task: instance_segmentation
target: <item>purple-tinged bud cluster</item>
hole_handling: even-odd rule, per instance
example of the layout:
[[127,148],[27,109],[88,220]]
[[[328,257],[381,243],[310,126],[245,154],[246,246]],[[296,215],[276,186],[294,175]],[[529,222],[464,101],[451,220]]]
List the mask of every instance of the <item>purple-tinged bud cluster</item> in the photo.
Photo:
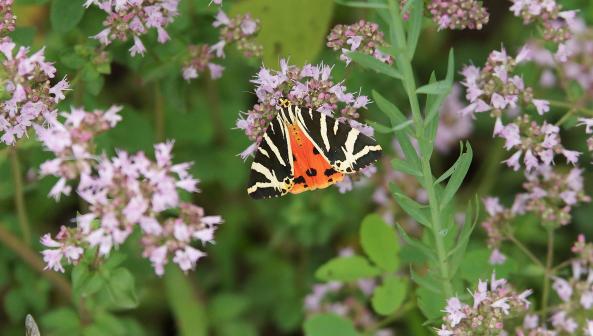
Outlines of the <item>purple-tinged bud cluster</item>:
[[568,40],[571,36],[569,26],[575,15],[575,11],[562,11],[562,6],[554,0],[510,0],[513,4],[510,8],[514,15],[522,18],[525,25],[536,22],[541,28],[543,32],[543,39],[559,43]]
[[2,65],[0,73],[0,142],[10,145],[14,145],[16,141],[26,135],[27,131],[31,126],[43,124],[47,120],[55,118],[55,105],[65,98],[64,92],[70,88],[65,78],[52,85],[50,80],[56,77],[56,69],[51,62],[45,61],[44,48],[29,56],[29,48],[25,47],[17,48],[15,43],[7,37],[0,39],[0,61]]
[[16,17],[13,13],[13,0],[0,0],[0,38],[4,37],[10,32],[14,31],[16,22]]
[[360,116],[358,111],[366,107],[369,100],[366,96],[353,94],[346,91],[346,87],[341,83],[335,83],[331,77],[332,67],[323,64],[319,65],[306,64],[302,67],[291,65],[285,60],[280,60],[280,71],[262,67],[252,82],[257,85],[255,91],[259,102],[237,120],[237,127],[243,130],[253,144],[240,155],[245,158],[253,153],[261,141],[264,133],[270,122],[276,115],[279,107],[279,99],[285,97],[294,104],[306,108],[311,108],[319,112],[350,122],[351,126],[359,128],[362,132],[367,134],[372,133],[372,128],[361,124],[357,120]]
[[506,334],[504,321],[507,319],[512,319],[525,313],[531,304],[526,298],[532,293],[532,290],[528,290],[518,293],[509,285],[505,279],[496,279],[494,273],[490,282],[479,280],[477,288],[474,292],[470,292],[473,298],[472,305],[464,303],[457,297],[452,297],[447,300],[447,304],[444,310],[445,314],[441,328],[436,330],[437,335],[442,336],[457,336]]
[[522,185],[526,192],[516,196],[516,203],[523,204],[518,206],[521,210],[535,214],[540,217],[543,223],[551,223],[563,225],[567,225],[571,220],[571,212],[573,207],[583,202],[590,202],[591,198],[585,194],[582,172],[583,173],[582,169],[574,168],[567,172],[562,172],[558,169],[554,169],[548,166],[542,166],[532,172],[525,173],[527,181]]
[[[100,257],[108,255],[112,249],[122,245],[135,229],[141,230],[145,256],[151,261],[157,275],[163,275],[165,265],[172,259],[184,272],[194,268],[197,262],[205,253],[192,246],[192,242],[199,241],[203,244],[213,241],[214,232],[222,220],[219,216],[204,216],[204,212],[200,207],[181,201],[180,191],[193,193],[198,191],[197,185],[198,181],[189,173],[190,163],[172,164],[173,142],[155,144],[155,160],[149,160],[143,152],[132,155],[120,150],[114,158],[98,157],[89,171],[81,171],[77,191],[80,197],[89,204],[89,213],[77,216],[77,226],[73,228],[63,228],[54,240],[49,234],[44,236],[41,241],[48,249],[42,252],[48,268],[58,271],[64,271],[62,263],[76,263],[84,249],[96,248]],[[177,212],[177,217],[171,214]]]
[[107,17],[103,23],[105,29],[93,37],[99,41],[103,46],[107,46],[114,40],[127,41],[132,38],[135,44],[128,50],[133,57],[138,54],[144,55],[146,49],[140,37],[144,35],[152,28],[156,29],[158,42],[165,43],[170,39],[165,27],[171,23],[178,14],[178,10],[179,0],[88,0],[83,4],[87,8],[92,5],[95,5],[106,13]]
[[482,228],[486,231],[488,239],[487,242],[488,247],[492,250],[489,260],[490,264],[503,264],[506,260],[506,256],[500,251],[501,243],[506,239],[504,230],[506,225],[519,213],[523,211],[522,204],[516,202],[510,209],[503,207],[500,203],[499,199],[495,197],[487,197],[483,199],[484,207],[488,216],[481,224]]
[[216,53],[217,57],[225,57],[224,48],[228,45],[235,44],[238,51],[242,52],[245,57],[261,57],[264,48],[255,40],[256,35],[260,29],[260,24],[258,19],[253,19],[249,13],[235,16],[231,19],[220,9],[212,26],[220,29],[219,41],[211,47],[211,51]]
[[212,62],[213,56],[209,46],[205,44],[201,44],[199,45],[190,45],[188,48],[188,58],[184,63],[182,71],[183,78],[188,81],[197,77],[208,69],[211,78],[216,79],[221,78],[224,67],[218,64]]
[[456,29],[460,30],[467,29],[481,29],[489,22],[489,14],[485,7],[483,7],[482,1],[470,0],[432,0],[428,5],[428,9],[432,16],[434,22],[438,25],[439,29]]
[[346,55],[350,52],[355,51],[370,55],[382,62],[389,64],[393,64],[393,59],[390,55],[386,54],[379,50],[380,47],[387,47],[384,38],[384,34],[379,29],[378,24],[361,20],[351,25],[344,25],[340,24],[335,26],[331,31],[327,37],[327,46],[335,50],[341,50],[340,59],[349,64],[352,60]]
[[98,110],[88,112],[78,108],[72,108],[71,112],[60,114],[66,120],[62,123],[55,119],[48,121],[48,127],[35,125],[38,137],[45,149],[53,153],[55,158],[46,161],[40,167],[40,176],[55,176],[60,178],[51,190],[49,196],[58,201],[62,195],[70,195],[72,187],[68,185],[68,181],[76,180],[83,174],[91,174],[92,168],[95,164],[96,158],[94,138],[98,135],[114,127],[122,119],[118,113],[122,108],[118,106],[113,106],[106,111]]

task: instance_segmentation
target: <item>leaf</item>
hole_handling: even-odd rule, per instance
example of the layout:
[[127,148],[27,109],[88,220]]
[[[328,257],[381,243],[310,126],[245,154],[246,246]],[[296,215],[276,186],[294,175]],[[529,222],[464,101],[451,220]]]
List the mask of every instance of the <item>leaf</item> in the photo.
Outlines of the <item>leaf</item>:
[[399,259],[398,257],[399,247],[395,231],[389,226],[385,222],[378,214],[373,214],[365,217],[361,225],[360,234],[361,244],[365,252],[373,263],[378,266],[386,272],[392,273],[396,271],[399,265]]
[[382,284],[374,289],[371,301],[374,311],[381,315],[387,316],[393,314],[401,305],[406,297],[407,283],[404,279],[389,275],[384,278]]
[[415,168],[410,166],[408,162],[396,158],[391,161],[393,169],[399,171],[403,172],[409,175],[412,175],[417,177],[421,177],[423,176],[421,170]]
[[168,303],[171,308],[177,327],[180,336],[203,336],[207,335],[207,322],[204,308],[200,300],[195,292],[189,279],[175,266],[167,266],[164,278],[166,294]]
[[279,68],[279,59],[290,56],[290,62],[299,66],[315,59],[325,45],[326,32],[333,16],[334,0],[309,0],[289,1],[267,0],[247,0],[234,3],[230,12],[231,16],[239,14],[250,13],[252,17],[260,20],[261,28],[256,39],[263,47],[263,58],[265,67]]
[[363,8],[382,9],[386,9],[387,5],[379,3],[375,3],[359,1],[336,0],[335,0],[336,3],[340,5],[357,8]]
[[[446,97],[449,92],[439,95],[436,99],[426,106],[426,115],[425,124],[431,121],[438,115],[439,109],[442,103]],[[449,53],[447,71],[445,81],[451,84],[448,86],[452,86],[454,73],[454,52],[452,48]]]
[[80,334],[79,330],[81,325],[78,315],[72,308],[59,308],[44,314],[40,319],[41,330],[44,330],[47,334],[60,335],[78,335]]
[[451,85],[447,82],[443,80],[439,81],[419,87],[416,91],[417,95],[418,94],[439,95],[446,94],[449,92]]
[[328,336],[332,335],[347,336],[357,336],[359,335],[351,321],[334,314],[327,313],[325,314],[320,314],[314,315],[306,320],[304,324],[304,332],[306,336]]
[[421,205],[404,194],[402,192],[396,184],[392,183],[389,186],[392,192],[395,199],[400,207],[409,215],[416,221],[421,224],[430,229],[431,229],[430,221],[426,213],[427,208]]
[[423,15],[423,10],[424,8],[422,0],[412,0],[407,2],[405,6],[409,6],[411,1],[412,10],[408,20],[408,26],[407,41],[408,51],[407,49],[409,59],[413,59],[416,48],[421,31],[422,27]]
[[315,276],[319,279],[325,281],[330,281],[334,280],[341,281],[350,281],[377,276],[382,272],[379,269],[371,265],[366,258],[354,255],[356,256],[338,257],[330,260],[323,265],[316,271]]
[[452,173],[456,170],[459,165],[460,160],[462,155],[464,151],[463,142],[460,142],[460,154],[458,158],[454,164],[446,171],[436,180],[434,181],[433,185],[438,185],[452,175]]
[[50,19],[53,29],[60,33],[65,33],[75,28],[82,18],[84,14],[83,0],[53,0],[51,5],[50,14]]
[[373,99],[381,111],[391,120],[392,126],[395,126],[399,124],[407,122],[408,120],[404,114],[393,104],[388,100],[382,96],[379,92],[373,90],[372,93]]
[[473,155],[472,149],[468,141],[466,148],[466,152],[460,156],[459,161],[459,165],[452,174],[448,182],[443,195],[441,202],[441,209],[445,207],[451,200],[461,185],[470,167]]
[[397,226],[398,232],[401,238],[408,244],[419,252],[423,254],[433,261],[437,261],[437,257],[431,249],[421,242],[410,237],[400,225],[398,224]]
[[426,289],[426,288],[421,287],[416,290],[418,306],[422,312],[428,320],[434,320],[439,318],[443,315],[442,311],[445,305],[445,301],[446,299],[442,293],[435,293]]
[[359,52],[349,52],[347,56],[352,59],[352,61],[364,67],[375,71],[393,78],[402,79],[402,75],[394,68],[388,64],[381,61],[370,55]]
[[138,304],[138,300],[135,287],[134,278],[130,271],[122,267],[120,267],[112,271],[106,283],[106,288],[112,301],[117,308],[128,309],[135,308]]
[[432,283],[436,280],[427,275],[427,276],[422,277],[418,274],[411,268],[410,269],[410,275],[412,280],[421,287],[422,287],[434,293],[440,294],[441,293],[441,289],[439,288],[439,284]]
[[472,206],[470,201],[467,206],[465,216],[465,221],[455,245],[455,247],[449,251],[447,257],[451,257],[450,260],[450,270],[451,268],[450,276],[453,277],[457,271],[465,253],[469,239],[477,223],[478,217],[478,208],[480,203],[476,195],[475,205],[475,215],[472,221]]

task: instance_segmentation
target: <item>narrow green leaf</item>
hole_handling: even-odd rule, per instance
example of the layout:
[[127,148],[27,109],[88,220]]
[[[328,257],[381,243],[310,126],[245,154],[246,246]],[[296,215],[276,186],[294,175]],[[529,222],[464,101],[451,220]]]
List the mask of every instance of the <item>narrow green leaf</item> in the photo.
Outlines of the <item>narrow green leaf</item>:
[[[427,105],[426,120],[425,122],[429,122],[435,118],[438,114],[440,106],[446,97],[448,93],[449,92],[439,95],[437,99],[432,102],[431,105]],[[449,83],[451,88],[453,82],[454,70],[454,53],[452,48],[449,53],[447,71],[445,82]]]
[[460,160],[458,167],[456,168],[448,182],[443,195],[441,202],[441,208],[444,208],[451,200],[461,185],[470,167],[473,155],[472,149],[469,143],[467,143],[466,153],[462,154],[459,160]]
[[374,57],[360,52],[349,52],[347,56],[353,60],[356,63],[364,67],[378,72],[385,75],[398,79],[403,79],[402,75],[396,69],[390,65],[378,60]]
[[398,205],[409,215],[416,221],[421,224],[430,229],[431,227],[429,218],[427,214],[427,210],[426,206],[421,205],[417,202],[410,198],[406,195],[398,188],[396,184],[392,183],[389,186]]
[[120,267],[112,271],[106,282],[106,288],[113,303],[118,308],[129,309],[137,307],[138,303],[138,300],[135,288],[134,278],[130,271],[122,267]]
[[393,314],[401,305],[406,297],[407,287],[407,283],[405,279],[399,278],[393,275],[388,275],[383,280],[382,284],[374,289],[371,301],[374,311],[381,315],[386,316]]
[[330,281],[334,280],[341,281],[350,281],[377,276],[382,272],[379,269],[371,265],[366,258],[354,255],[356,256],[338,257],[330,260],[323,265],[316,271],[315,276],[319,279],[325,281]]
[[384,220],[378,215],[372,214],[365,217],[361,225],[360,232],[360,239],[362,247],[372,262],[386,272],[392,273],[396,271],[399,265],[399,246],[396,235],[395,230],[386,224]]
[[391,120],[392,126],[396,126],[400,124],[404,123],[408,121],[407,117],[393,104],[378,92],[374,90],[372,92],[373,99],[381,111]]
[[437,258],[433,251],[428,247],[421,242],[410,237],[405,231],[398,223],[397,225],[398,233],[405,242],[417,250],[421,253],[425,255],[431,260],[436,263],[437,259]]
[[451,87],[449,83],[444,80],[440,81],[439,81],[419,87],[416,91],[417,95],[418,94],[439,95],[448,93]]
[[176,267],[167,267],[164,278],[166,293],[168,304],[172,311],[177,327],[178,334],[181,336],[204,336],[208,334],[208,329],[207,324],[206,313],[200,299],[195,291],[192,287],[192,283],[189,278],[185,275]]
[[50,9],[50,20],[53,28],[60,33],[65,33],[75,28],[82,18],[84,14],[83,0],[53,0]]
[[331,335],[350,336],[357,336],[359,335],[351,321],[335,314],[327,313],[321,314],[314,315],[306,320],[304,324],[304,332],[306,336],[327,336]]
[[412,2],[412,7],[409,19],[408,20],[408,27],[407,43],[408,49],[407,51],[409,59],[413,59],[416,48],[421,31],[422,27],[424,5],[422,0],[412,0],[405,4],[407,6]]
[[410,269],[410,275],[412,280],[421,287],[422,287],[436,294],[440,294],[441,292],[441,288],[440,290],[439,285],[434,283],[434,279],[429,276],[425,276],[423,277],[418,274],[411,268]]
[[459,165],[459,163],[464,151],[463,148],[463,142],[460,142],[460,154],[458,158],[454,164],[446,171],[436,180],[435,179],[434,185],[436,185],[442,182],[450,176],[456,170]]
[[391,133],[398,131],[400,131],[406,128],[411,125],[412,125],[413,121],[409,120],[397,126],[393,127],[389,127],[379,123],[369,120],[364,121],[370,126],[374,128],[378,133],[386,134]]
[[396,158],[391,161],[393,169],[399,171],[403,172],[409,175],[412,175],[418,177],[422,177],[422,171],[414,167],[410,166],[408,162]]
[[[454,248],[450,250],[447,257],[450,258],[450,276],[453,277],[456,273],[462,261],[467,248],[468,243],[471,235],[476,225],[478,220],[479,208],[479,201],[476,196],[475,202],[475,206],[473,208],[470,201],[466,209],[464,225],[460,233]],[[472,212],[476,212],[474,216],[472,216]]]
[[344,6],[358,8],[380,9],[386,9],[388,8],[386,4],[358,1],[336,0],[335,1],[336,3]]

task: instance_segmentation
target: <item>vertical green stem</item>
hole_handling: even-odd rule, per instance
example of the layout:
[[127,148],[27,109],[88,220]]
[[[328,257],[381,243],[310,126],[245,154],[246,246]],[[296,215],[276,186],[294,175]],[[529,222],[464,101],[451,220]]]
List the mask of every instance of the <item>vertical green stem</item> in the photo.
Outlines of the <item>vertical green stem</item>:
[[16,145],[10,148],[9,153],[11,164],[12,177],[14,185],[14,190],[15,194],[14,199],[17,212],[18,220],[25,244],[30,245],[31,241],[31,234],[29,221],[26,208],[26,204],[24,196],[24,187],[23,183],[21,165],[18,156]]
[[547,233],[547,247],[546,266],[543,287],[541,316],[542,320],[545,320],[547,314],[549,297],[550,287],[550,277],[552,276],[553,270],[554,246],[554,229],[549,226],[546,227]]
[[161,90],[160,84],[155,80],[154,89],[154,116],[155,130],[156,140],[160,142],[164,140],[165,134],[165,118],[164,103],[162,95]]
[[[431,215],[431,230],[433,234],[437,252],[438,266],[442,282],[443,292],[446,297],[453,297],[453,289],[449,272],[449,266],[447,258],[447,253],[444,241],[444,237],[441,233],[443,229],[441,219],[440,206],[438,198],[436,194],[430,161],[430,154],[426,153],[421,150],[420,155],[421,166],[424,179],[423,185],[427,192],[428,196]],[[404,51],[397,59],[397,64],[402,74],[404,87],[409,99],[412,115],[416,130],[416,136],[420,144],[424,141],[424,122],[421,113],[418,97],[416,93],[416,85],[411,60]],[[401,51],[406,50],[406,40],[403,25],[399,11],[399,7],[393,0],[389,0],[389,5],[394,28],[395,40],[397,49]]]

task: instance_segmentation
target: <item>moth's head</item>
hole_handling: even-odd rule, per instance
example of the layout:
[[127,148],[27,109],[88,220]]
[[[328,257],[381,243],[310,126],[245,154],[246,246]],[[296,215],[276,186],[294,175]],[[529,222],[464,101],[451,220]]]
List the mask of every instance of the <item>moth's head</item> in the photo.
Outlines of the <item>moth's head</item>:
[[289,108],[292,104],[289,99],[281,98],[280,97],[279,102],[280,107],[285,108]]

